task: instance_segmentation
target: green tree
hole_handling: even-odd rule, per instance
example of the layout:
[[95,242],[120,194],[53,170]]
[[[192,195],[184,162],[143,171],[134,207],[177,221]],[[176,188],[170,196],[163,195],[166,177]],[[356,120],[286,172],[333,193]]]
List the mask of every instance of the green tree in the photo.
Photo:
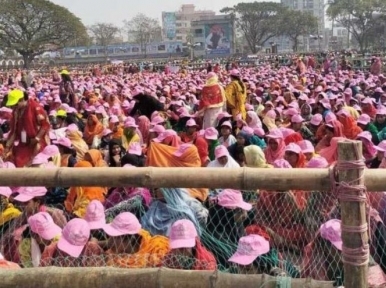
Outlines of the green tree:
[[284,6],[279,3],[271,2],[255,2],[251,3],[239,3],[232,7],[227,7],[222,9],[221,12],[232,15],[236,23],[236,26],[244,36],[252,53],[256,53],[258,50],[258,46],[262,46],[269,40],[275,36],[278,35],[280,19],[282,14],[285,10]]
[[288,9],[283,14],[282,21],[280,27],[281,35],[289,37],[293,44],[293,51],[296,52],[298,48],[299,40],[299,36],[304,36],[309,37],[307,36],[317,31],[318,25],[318,19],[311,13],[307,11],[303,11]]
[[386,0],[330,0],[328,9],[327,10],[327,14],[329,18],[339,23],[349,31],[349,32],[354,38],[358,44],[362,53],[370,46],[372,37],[371,36],[372,32],[378,25],[378,16],[386,14]]
[[24,59],[26,69],[35,57],[42,54],[46,51],[61,48],[72,43],[76,38],[80,42],[84,41],[88,38],[86,29],[80,20],[65,8],[46,0],[0,0],[0,47],[4,49],[16,50]]
[[89,27],[89,29],[96,44],[105,47],[113,43],[115,39],[119,32],[119,28],[113,24],[109,23],[97,23]]
[[158,20],[147,16],[143,14],[138,14],[132,19],[128,21],[124,21],[124,24],[129,35],[129,41],[140,45],[142,51],[146,53],[146,49],[147,45],[153,42],[160,41],[162,38],[162,30]]

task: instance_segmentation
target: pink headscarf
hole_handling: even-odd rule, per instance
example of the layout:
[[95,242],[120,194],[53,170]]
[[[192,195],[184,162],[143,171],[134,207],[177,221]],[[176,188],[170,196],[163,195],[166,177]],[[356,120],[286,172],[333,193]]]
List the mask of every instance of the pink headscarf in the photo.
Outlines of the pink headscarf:
[[338,155],[338,142],[342,140],[346,140],[346,138],[342,137],[333,137],[330,142],[330,146],[324,148],[320,150],[319,155],[325,158],[330,165],[336,161],[337,161]]
[[146,116],[142,115],[143,116],[139,116],[138,121],[138,130],[141,132],[142,138],[143,143],[147,144],[148,142],[149,133],[150,125],[150,121]]
[[267,148],[264,151],[265,156],[268,164],[269,164],[273,165],[274,161],[280,159],[284,157],[286,145],[285,144],[283,135],[279,128],[272,130],[271,130],[267,136],[269,142],[269,138],[274,140],[278,143],[278,147],[276,151],[272,150],[268,144]]
[[257,112],[252,111],[248,111],[247,114],[252,120],[248,125],[250,127],[254,129],[257,128],[262,128],[262,123],[260,119],[256,113]]

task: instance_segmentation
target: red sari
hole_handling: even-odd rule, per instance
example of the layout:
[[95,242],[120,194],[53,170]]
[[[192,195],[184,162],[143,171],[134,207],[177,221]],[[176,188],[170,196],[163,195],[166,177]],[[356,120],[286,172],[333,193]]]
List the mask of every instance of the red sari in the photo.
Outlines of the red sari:
[[[42,151],[48,144],[48,133],[50,128],[50,124],[46,113],[42,107],[34,100],[30,99],[28,101],[24,111],[19,108],[15,109],[12,114],[11,125],[11,129],[8,140],[9,138],[12,142],[12,150],[13,160],[16,167],[20,168],[28,165],[36,155]],[[32,145],[28,142],[36,137],[42,128],[45,132],[38,143],[36,145]],[[21,132],[25,130],[27,137],[27,143],[21,143]],[[19,144],[15,146],[15,142]]]

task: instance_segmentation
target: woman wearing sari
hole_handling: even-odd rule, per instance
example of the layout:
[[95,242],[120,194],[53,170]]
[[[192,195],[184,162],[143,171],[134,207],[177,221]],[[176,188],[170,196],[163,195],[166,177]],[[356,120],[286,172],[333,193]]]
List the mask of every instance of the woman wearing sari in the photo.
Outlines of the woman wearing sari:
[[76,152],[76,160],[79,161],[83,160],[85,154],[89,149],[89,148],[87,144],[84,140],[83,141],[82,134],[79,130],[79,128],[74,124],[72,124],[67,127],[66,134],[67,138],[71,141],[73,147]]
[[50,124],[45,110],[41,107],[37,101],[28,98],[28,94],[20,90],[16,89],[8,92],[6,106],[10,107],[14,107],[10,124],[10,130],[4,151],[4,155],[8,155],[11,150],[12,154],[14,165],[19,168],[22,167],[30,166],[32,159],[46,147],[49,143],[48,132],[49,134]]
[[[105,200],[105,196],[107,192],[107,189],[103,187],[71,187],[68,195],[64,203],[65,207],[68,212],[81,218],[85,215],[88,204],[93,200],[98,200],[103,204]],[[79,161],[75,166],[75,168],[91,168],[93,167],[91,163],[86,161]]]
[[227,102],[227,108],[232,115],[234,120],[236,120],[237,115],[241,114],[242,119],[245,120],[246,116],[245,104],[247,99],[246,90],[245,84],[241,81],[240,76],[240,72],[235,69],[230,72],[231,82],[225,89],[225,94]]
[[145,116],[143,115],[138,117],[138,128],[142,136],[142,139],[143,143],[148,143],[150,126],[150,120]]
[[266,136],[266,137],[268,141],[268,145],[264,152],[267,163],[272,165],[275,161],[283,158],[285,153],[285,148],[286,146],[284,141],[284,137],[280,129],[274,129],[269,132]]
[[120,124],[119,118],[116,116],[114,115],[110,117],[109,122],[109,128],[112,132],[112,139],[116,139],[119,140],[122,138],[123,134],[123,129]]
[[318,153],[323,149],[330,146],[332,138],[337,137],[345,137],[342,123],[337,120],[332,120],[332,121],[324,125],[325,127],[325,134],[324,136],[315,147],[315,151]]
[[230,155],[228,150],[225,146],[221,145],[215,148],[215,160],[211,161],[208,165],[207,167],[210,168],[239,168],[240,166]]
[[141,138],[138,132],[138,126],[135,122],[135,119],[131,117],[127,117],[126,121],[125,119],[123,134],[122,139],[122,145],[125,149],[129,149],[130,145],[133,143],[141,143]]
[[135,215],[129,212],[124,212],[115,217],[111,224],[107,224],[102,228],[109,237],[107,245],[108,249],[106,252],[106,265],[109,266],[121,268],[147,268],[160,266],[164,257],[169,251],[169,242],[167,237],[159,235],[152,235],[142,227]]
[[96,115],[92,114],[88,116],[87,121],[85,128],[83,137],[88,146],[92,146],[93,142],[94,142],[95,138],[102,138],[102,133],[103,135],[104,128],[102,124],[98,119]]
[[292,167],[293,168],[304,168],[306,164],[306,158],[303,153],[301,148],[297,144],[293,143],[290,143],[290,144],[286,146],[284,159],[288,161]]
[[356,121],[347,111],[342,109],[337,114],[337,116],[338,120],[342,123],[343,127],[343,133],[348,139],[355,140],[358,135],[358,134],[362,132],[362,129],[358,126]]
[[225,101],[226,101],[224,89],[219,85],[217,76],[214,72],[210,72],[207,76],[207,81],[205,85],[202,90],[198,113],[203,115],[203,129],[211,127],[215,127],[217,115],[222,111]]
[[276,112],[272,109],[273,110],[269,110],[265,115],[263,119],[263,123],[266,127],[268,131],[273,131],[271,130],[276,129],[278,128],[276,124]]
[[268,164],[267,163],[263,150],[259,147],[255,145],[251,145],[244,148],[245,161],[246,167],[257,168],[273,168],[273,166]]
[[327,161],[330,165],[337,161],[338,157],[338,143],[339,141],[343,141],[347,138],[343,137],[332,137],[330,141],[330,145],[325,147],[319,151],[319,155],[326,159]]

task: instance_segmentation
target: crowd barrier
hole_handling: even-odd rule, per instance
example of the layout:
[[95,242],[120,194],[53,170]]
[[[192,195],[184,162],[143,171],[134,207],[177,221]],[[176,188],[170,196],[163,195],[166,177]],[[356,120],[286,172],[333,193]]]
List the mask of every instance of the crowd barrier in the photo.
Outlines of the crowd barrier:
[[[281,192],[289,211],[294,211],[291,200],[284,191],[295,190],[311,191],[314,201],[319,203],[328,202],[333,190],[338,195],[342,224],[343,251],[342,256],[345,277],[344,282],[347,288],[367,288],[369,259],[368,236],[368,227],[366,191],[386,191],[385,173],[381,169],[367,170],[362,159],[361,141],[339,141],[338,150],[338,160],[333,169],[255,169],[251,168],[233,169],[201,168],[156,168],[152,167],[131,169],[110,168],[76,169],[69,168],[51,169],[4,169],[0,175],[0,186],[41,186],[52,187],[89,186],[165,188],[170,187],[199,188],[230,188],[239,189],[244,192],[253,190],[252,194]],[[15,271],[0,271],[0,287],[35,287],[182,287],[230,287],[332,287],[332,283],[307,279],[294,279],[279,276],[230,274],[219,272],[187,271],[163,269],[138,269],[90,268],[32,268]],[[299,221],[295,219],[294,223],[313,218],[303,226],[310,225],[309,229],[321,214],[320,207],[310,205],[299,217]],[[301,251],[296,251],[296,246],[286,257],[290,258],[295,270],[300,265]],[[278,203],[274,201],[268,209],[275,210]],[[282,238],[279,236],[273,240],[279,243]],[[319,226],[317,224],[313,232],[317,232]],[[257,211],[262,216],[266,211]],[[288,230],[296,230],[295,225]],[[287,215],[279,215],[285,219]],[[288,242],[285,247],[291,247]],[[317,271],[321,267],[314,267]]]

